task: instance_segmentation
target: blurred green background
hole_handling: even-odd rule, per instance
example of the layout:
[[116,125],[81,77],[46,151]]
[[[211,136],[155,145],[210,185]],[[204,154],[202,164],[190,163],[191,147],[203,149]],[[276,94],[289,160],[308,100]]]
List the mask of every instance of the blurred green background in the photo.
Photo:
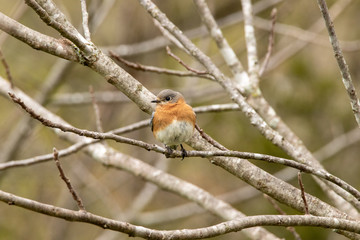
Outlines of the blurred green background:
[[[261,20],[269,20],[272,7],[278,9],[277,22],[279,28],[275,34],[275,43],[268,69],[261,79],[261,90],[280,116],[303,141],[310,150],[315,152],[336,138],[356,128],[356,123],[341,78],[316,1],[289,1],[284,0],[257,12],[256,31],[259,59],[263,60],[267,50],[269,32],[260,26]],[[144,181],[123,171],[106,168],[80,152],[62,160],[64,170],[80,194],[88,211],[104,216],[123,220],[121,214],[127,211],[144,186]],[[126,234],[112,233],[87,224],[67,222],[0,203],[0,239],[127,239]],[[75,126],[84,129],[96,130],[94,113],[91,103],[67,103],[77,93],[88,94],[90,84],[96,93],[111,91],[121,96],[123,95],[92,70],[78,64],[72,64],[64,74],[59,85],[46,104],[47,108]],[[107,50],[115,46],[133,46],[161,35],[146,12],[137,1],[117,0],[113,5],[96,31],[92,31],[92,41]],[[53,161],[37,165],[0,171],[0,188],[16,195],[67,208],[77,208],[60,177]],[[154,165],[159,159],[167,164],[167,172],[205,189],[216,196],[247,186],[243,182],[204,159],[165,159],[161,155],[126,145],[108,142],[113,148]],[[284,153],[262,137],[249,123],[241,112],[199,113],[196,121],[208,134],[228,148],[241,151],[256,152],[287,157]],[[0,31],[0,48],[10,68],[15,85],[32,97],[40,95],[53,67],[59,60],[55,57],[33,49]],[[193,107],[232,102],[215,82],[199,78],[183,78],[139,71],[120,65],[156,95],[161,89],[171,88],[181,92]],[[359,90],[359,70],[360,30],[357,26],[360,20],[360,2],[353,0],[326,1],[330,8],[339,13],[334,21],[355,85]],[[193,40],[225,73],[229,72],[214,43],[207,35],[194,30],[201,26],[201,21],[192,1],[159,1],[155,2],[178,27],[191,36]],[[217,20],[221,23],[224,34],[245,67],[247,58],[242,22],[236,20],[242,8],[239,0],[209,1],[208,3]],[[356,140],[351,144],[345,144],[345,148],[333,155],[325,158],[323,164],[327,170],[359,189],[360,183],[359,145]],[[9,160],[22,159],[52,152],[53,146],[60,150],[70,144],[60,139],[49,129],[32,120],[33,128],[26,140]],[[104,131],[127,125],[150,117],[127,100],[111,103],[99,103]],[[59,34],[42,22],[34,12],[21,1],[0,0],[0,11],[39,32],[59,38]],[[20,121],[28,116],[11,102],[1,96],[0,103],[0,146],[2,154],[9,137],[18,129]],[[142,214],[129,222],[159,229],[170,229],[204,227],[223,221],[207,212],[195,216],[153,225],[140,222]],[[143,53],[124,55],[127,60],[148,65],[184,70],[176,61],[168,56],[164,46]],[[247,215],[278,214],[268,201],[260,194],[252,198],[232,204]],[[143,211],[147,213],[184,204],[186,200],[160,189]],[[75,26],[81,26],[80,1],[65,0],[55,2]],[[331,231],[315,228],[296,228],[303,239],[344,239]],[[328,202],[311,177],[304,175],[304,182],[306,191]],[[156,144],[149,127],[124,135]],[[201,69],[200,65],[172,45],[172,51],[194,68]],[[282,170],[282,166],[252,161],[271,174]],[[269,227],[269,230],[286,239],[293,239],[293,235],[284,228]],[[247,239],[240,233],[232,233],[215,239]],[[271,1],[253,1],[254,6],[263,6]],[[310,41],[300,41],[310,38],[315,31],[320,33]],[[1,77],[6,78],[5,70],[0,66]],[[286,207],[282,206],[287,213],[297,213]],[[225,23],[229,18],[235,20],[230,24]],[[290,183],[298,185],[294,178]],[[339,143],[350,140],[346,138]]]

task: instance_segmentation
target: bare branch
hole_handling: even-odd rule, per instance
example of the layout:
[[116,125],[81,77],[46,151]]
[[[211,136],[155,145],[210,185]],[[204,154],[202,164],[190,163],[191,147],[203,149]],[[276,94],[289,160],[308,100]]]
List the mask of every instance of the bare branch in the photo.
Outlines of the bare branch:
[[82,16],[82,24],[85,38],[87,41],[91,41],[89,26],[88,21],[88,14],[86,4],[86,0],[80,0],[81,4]]
[[211,75],[207,74],[201,74],[191,71],[188,72],[180,71],[152,66],[146,66],[138,63],[134,63],[127,60],[117,55],[113,52],[109,51],[110,56],[117,61],[122,63],[129,67],[142,71],[154,72],[155,73],[162,74],[166,74],[178,76],[183,77],[194,77],[205,78],[214,81],[214,79]]
[[303,199],[304,206],[304,210],[305,214],[309,214],[308,206],[305,194],[305,190],[303,185],[301,176],[301,172],[298,172],[298,182],[300,187],[302,199]]
[[76,202],[78,206],[79,210],[85,211],[85,209],[82,201],[78,194],[73,187],[69,179],[66,177],[64,172],[61,166],[59,159],[58,151],[57,151],[55,147],[53,150],[53,158],[59,171],[61,179],[66,183],[67,187],[72,195],[73,198]]
[[328,8],[325,0],[318,0],[318,4],[326,25],[330,39],[330,42],[333,48],[334,54],[336,59],[342,76],[342,80],[345,87],[347,91],[354,116],[359,127],[360,127],[360,104],[357,95],[355,87],[354,87],[349,69],[344,57],[336,35],[334,26],[330,16]]

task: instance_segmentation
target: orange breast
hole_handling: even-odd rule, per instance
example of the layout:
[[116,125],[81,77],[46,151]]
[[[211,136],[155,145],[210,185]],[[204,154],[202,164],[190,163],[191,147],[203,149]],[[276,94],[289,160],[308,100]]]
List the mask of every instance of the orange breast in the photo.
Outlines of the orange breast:
[[192,108],[187,104],[186,104],[184,100],[180,100],[176,103],[170,103],[162,105],[157,105],[153,120],[153,131],[154,133],[165,128],[167,126],[174,120],[183,121],[190,121],[195,128],[196,116]]

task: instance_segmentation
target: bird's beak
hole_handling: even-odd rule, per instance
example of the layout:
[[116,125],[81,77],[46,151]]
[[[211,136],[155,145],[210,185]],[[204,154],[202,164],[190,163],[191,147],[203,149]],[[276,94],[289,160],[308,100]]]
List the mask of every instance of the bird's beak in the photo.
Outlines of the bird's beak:
[[161,101],[157,99],[155,100],[150,101],[153,103],[160,103]]

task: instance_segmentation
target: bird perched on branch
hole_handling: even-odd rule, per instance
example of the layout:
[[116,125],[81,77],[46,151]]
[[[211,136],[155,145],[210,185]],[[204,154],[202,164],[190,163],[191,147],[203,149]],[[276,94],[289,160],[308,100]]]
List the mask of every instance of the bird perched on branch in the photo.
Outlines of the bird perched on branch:
[[185,150],[181,144],[189,140],[192,136],[195,128],[196,116],[191,106],[186,103],[184,98],[181,93],[169,89],[165,89],[160,92],[157,96],[156,100],[150,102],[156,103],[156,107],[151,119],[150,123],[151,129],[156,139],[164,144],[168,152],[168,156],[172,151],[174,149],[176,149],[177,145],[180,145],[182,153],[182,160],[187,154]]

